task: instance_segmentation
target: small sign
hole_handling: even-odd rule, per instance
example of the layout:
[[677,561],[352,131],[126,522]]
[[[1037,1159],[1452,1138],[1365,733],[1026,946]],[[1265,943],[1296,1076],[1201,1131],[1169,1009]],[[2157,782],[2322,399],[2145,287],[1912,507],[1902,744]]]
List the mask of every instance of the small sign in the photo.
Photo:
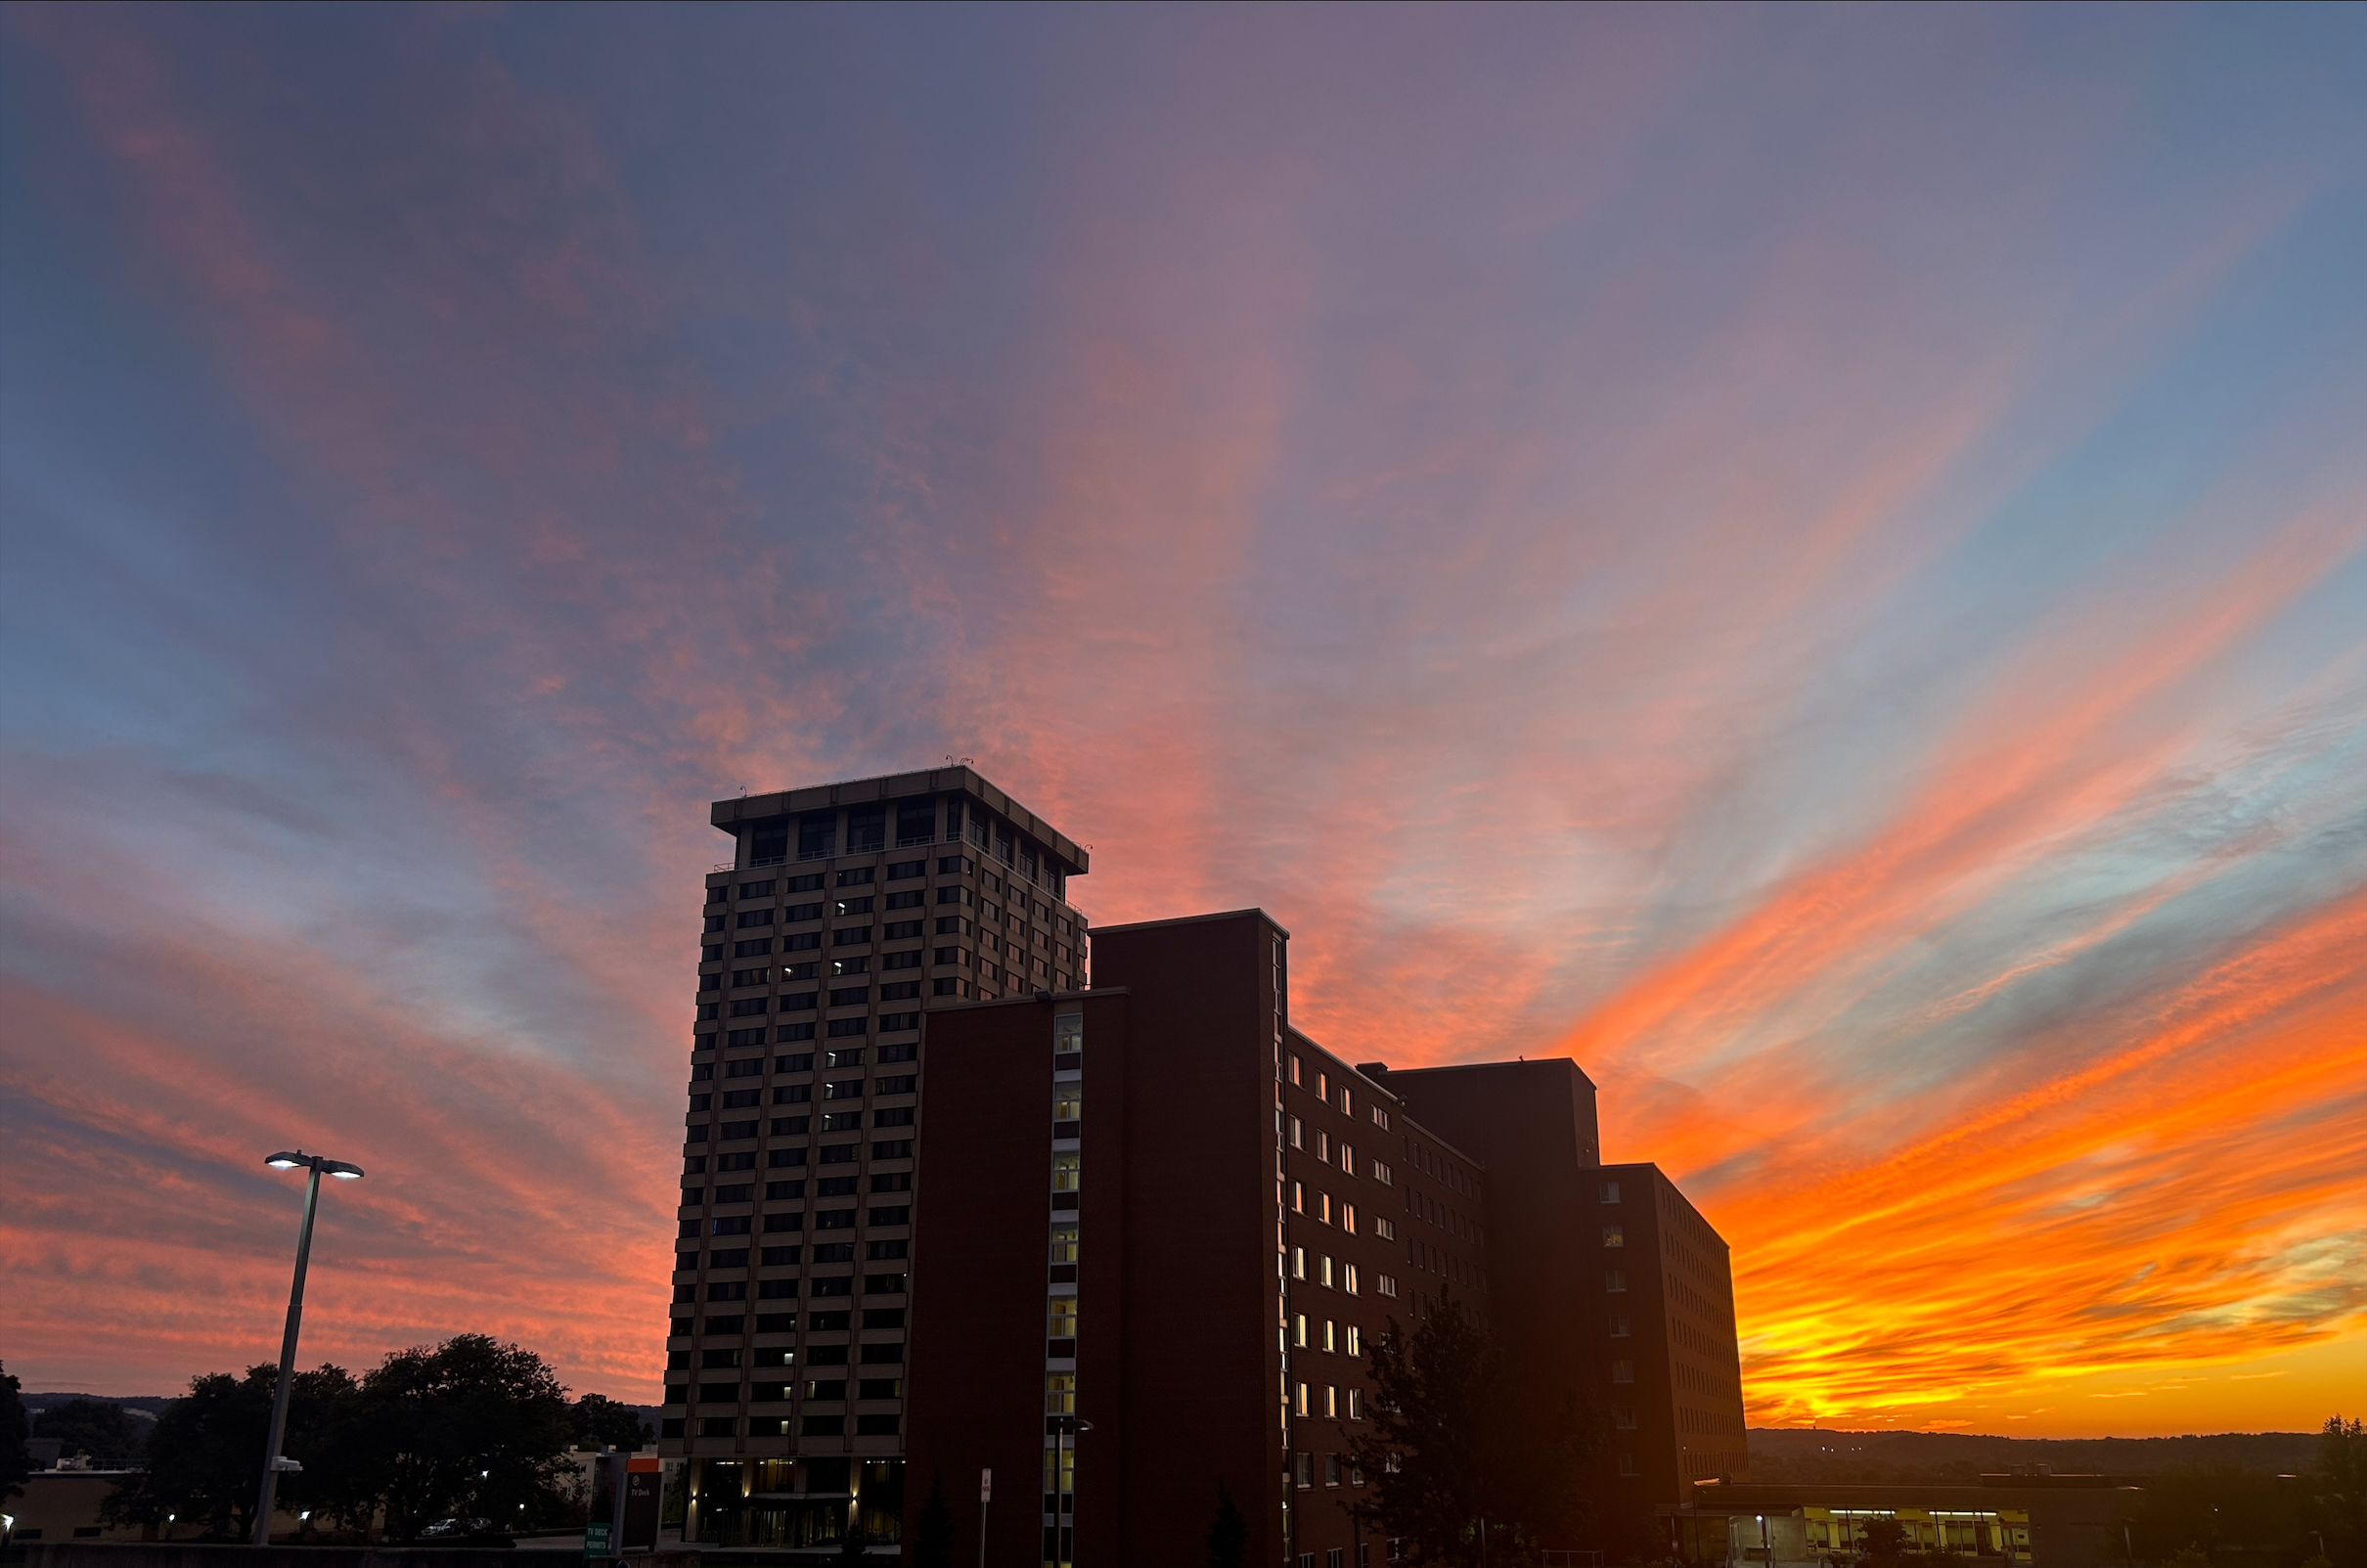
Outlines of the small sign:
[[980,1475],[980,1481],[979,1500],[983,1502],[991,1501],[992,1490],[992,1468],[982,1468]]
[[610,1554],[610,1525],[604,1521],[587,1524],[585,1535],[583,1555],[587,1558],[607,1558]]

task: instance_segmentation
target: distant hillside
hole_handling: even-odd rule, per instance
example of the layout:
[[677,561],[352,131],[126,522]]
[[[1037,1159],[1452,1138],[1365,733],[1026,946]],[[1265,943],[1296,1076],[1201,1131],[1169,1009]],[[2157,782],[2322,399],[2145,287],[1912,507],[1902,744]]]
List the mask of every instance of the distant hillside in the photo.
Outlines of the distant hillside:
[[118,1406],[137,1417],[154,1420],[176,1396],[136,1396],[126,1397],[68,1392],[22,1393],[21,1401],[28,1414],[35,1414],[46,1409],[77,1400],[87,1400]]
[[2047,1464],[2059,1472],[2144,1475],[2174,1468],[2225,1466],[2267,1473],[2299,1473],[2313,1462],[2318,1437],[2313,1433],[2236,1433],[2152,1438],[2033,1439],[1973,1434],[1753,1428],[1747,1435],[1753,1480],[1818,1482],[1915,1482],[1965,1479],[2021,1464]]

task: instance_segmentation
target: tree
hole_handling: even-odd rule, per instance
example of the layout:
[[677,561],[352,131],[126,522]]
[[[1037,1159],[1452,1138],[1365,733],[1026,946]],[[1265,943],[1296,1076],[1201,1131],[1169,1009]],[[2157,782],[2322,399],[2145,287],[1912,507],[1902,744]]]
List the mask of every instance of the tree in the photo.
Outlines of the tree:
[[1371,1494],[1350,1511],[1382,1534],[1403,1539],[1410,1564],[1490,1564],[1492,1568],[1519,1568],[1556,1539],[1565,1544],[1585,1534],[1590,1518],[1585,1477],[1592,1447],[1592,1424],[1573,1393],[1532,1387],[1507,1375],[1502,1353],[1458,1302],[1445,1293],[1409,1335],[1393,1319],[1368,1352],[1374,1405],[1368,1432],[1354,1441],[1350,1457],[1371,1483]]
[[1898,1563],[1902,1552],[1905,1537],[1904,1527],[1895,1518],[1876,1518],[1868,1521],[1863,1530],[1864,1550],[1870,1562],[1879,1565],[1892,1565]]
[[1225,1485],[1219,1482],[1217,1507],[1205,1541],[1210,1568],[1245,1568],[1249,1535],[1248,1523]]
[[[261,1453],[267,1434],[278,1368],[269,1365],[250,1367],[243,1379],[221,1372],[193,1378],[188,1394],[168,1405],[147,1437],[145,1471],[112,1493],[102,1505],[102,1517],[112,1524],[165,1524],[167,1520],[199,1527],[208,1536],[243,1541],[250,1538],[261,1476]],[[326,1364],[312,1372],[299,1372],[293,1380],[282,1452],[304,1465],[303,1472],[283,1475],[277,1495],[282,1506],[293,1509],[319,1508],[339,1494],[344,1446],[338,1439],[357,1392],[352,1377],[341,1368]]]
[[21,1381],[0,1365],[0,1501],[22,1494],[23,1481],[31,1472],[30,1456],[26,1444],[27,1431],[26,1419],[21,1398]]
[[43,1410],[32,1421],[33,1436],[60,1440],[62,1454],[86,1453],[103,1467],[115,1468],[129,1465],[140,1457],[147,1437],[139,1422],[120,1407],[105,1401],[79,1398]]
[[413,1543],[431,1523],[457,1519],[469,1534],[496,1534],[563,1521],[581,1502],[577,1474],[565,1456],[575,1438],[573,1413],[555,1372],[533,1352],[481,1335],[464,1334],[437,1345],[393,1353],[362,1379],[347,1432],[335,1509],[350,1525],[382,1515],[385,1535],[396,1542]]
[[953,1551],[956,1527],[954,1517],[943,1492],[941,1473],[933,1474],[930,1491],[916,1518],[912,1562],[915,1568],[953,1568]]
[[2316,1503],[2326,1524],[2326,1555],[2345,1568],[2367,1566],[2367,1420],[2343,1418],[2338,1414],[2329,1417],[2320,1431],[2318,1455],[2311,1478]]
[[654,1433],[634,1409],[602,1395],[587,1393],[577,1400],[570,1411],[577,1446],[589,1448],[612,1447],[620,1452],[635,1452],[654,1439]]

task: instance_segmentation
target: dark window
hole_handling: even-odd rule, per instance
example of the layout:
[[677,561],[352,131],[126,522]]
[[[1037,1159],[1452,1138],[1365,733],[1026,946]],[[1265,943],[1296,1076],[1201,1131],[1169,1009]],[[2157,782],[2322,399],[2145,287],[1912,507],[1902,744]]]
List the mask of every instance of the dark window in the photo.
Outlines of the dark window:
[[834,1020],[828,1024],[827,1035],[833,1038],[855,1037],[865,1035],[868,1031],[869,1019],[857,1017]]
[[783,912],[782,918],[784,922],[792,923],[807,920],[819,919],[823,917],[824,905],[816,902],[788,906]]
[[932,994],[943,997],[963,997],[967,995],[967,982],[952,978],[940,978],[932,981]]
[[834,988],[829,992],[829,1005],[834,1008],[867,1005],[870,999],[870,991],[868,987],[856,987]]
[[804,1436],[838,1437],[844,1436],[844,1415],[827,1415],[806,1414],[801,1417],[801,1431]]
[[807,1151],[802,1147],[772,1150],[768,1158],[768,1166],[775,1169],[804,1166],[806,1162]]
[[916,1075],[906,1074],[881,1078],[876,1082],[875,1093],[882,1095],[895,1095],[916,1093]]
[[812,1097],[812,1087],[809,1083],[777,1087],[774,1092],[774,1102],[778,1104],[809,1102]]
[[842,887],[869,885],[872,883],[874,874],[872,867],[861,867],[840,871],[835,877],[836,885]]
[[701,963],[721,961],[725,955],[725,948],[723,944],[708,944],[701,947],[700,958]]
[[706,1156],[702,1154],[691,1156],[686,1160],[686,1174],[700,1174],[706,1169]]
[[903,1042],[883,1045],[879,1048],[877,1058],[881,1063],[914,1060],[916,1056],[916,1042]]
[[912,909],[921,907],[924,901],[922,890],[915,889],[888,894],[884,902],[884,908],[888,910]]
[[714,884],[705,888],[705,901],[710,904],[728,901],[730,894],[729,884]]
[[932,953],[932,962],[939,964],[952,965],[966,965],[968,961],[964,949],[953,946],[937,947]]
[[[855,1163],[859,1145],[852,1143],[822,1146],[819,1164]],[[909,1153],[909,1142],[904,1146]]]
[[705,1336],[734,1336],[742,1333],[745,1321],[744,1316],[731,1315],[727,1316],[709,1316],[704,1319],[702,1331]]
[[935,933],[942,935],[950,934],[964,935],[970,934],[970,922],[963,917],[940,917],[935,923]]
[[[803,1231],[804,1217],[802,1212],[789,1213],[775,1213],[765,1216],[764,1231],[769,1233],[796,1232]],[[770,1184],[767,1194],[771,1195],[773,1188],[785,1187],[802,1187],[802,1182],[783,1182]]]
[[732,1002],[729,1014],[734,1017],[738,1017],[765,1014],[769,1009],[769,998],[755,998]]
[[894,1413],[867,1413],[856,1416],[856,1435],[880,1436],[896,1436],[900,1431],[900,1416]]
[[831,961],[831,972],[833,977],[848,977],[868,973],[870,968],[870,960],[868,956],[859,956]]
[[[660,1425],[661,1436],[673,1438],[681,1437],[684,1433],[685,1417],[662,1417]],[[20,1537],[27,1533],[19,1532]]]
[[729,1062],[724,1076],[728,1079],[754,1076],[763,1072],[764,1062],[763,1057],[737,1059]]
[[[782,938],[781,945],[782,953],[817,950],[821,945],[821,932],[792,933]],[[811,978],[812,971],[808,965],[797,965],[783,970],[785,978]]]
[[960,874],[976,870],[972,862],[961,856],[946,856],[938,858],[937,871],[942,874]]
[[881,1014],[878,1021],[879,1032],[886,1033],[919,1029],[919,1013],[916,1011]]
[[911,1157],[913,1144],[909,1139],[874,1142],[871,1146],[873,1159],[898,1159]]
[[750,1201],[752,1194],[752,1184],[739,1184],[729,1186],[719,1186],[714,1190],[713,1198],[716,1203],[730,1203]]
[[873,899],[870,896],[844,898],[836,901],[834,913],[838,918],[871,913],[873,906]]
[[[810,1021],[780,1026],[776,1032],[776,1043],[787,1043],[811,1041],[814,1037],[814,1025]],[[812,1003],[806,1000],[803,1008],[791,1008],[787,1003],[798,999],[783,998],[781,1010],[785,1011],[810,1009]],[[777,1058],[777,1060],[787,1060],[795,1058]],[[784,1071],[793,1069],[780,1068]]]
[[908,1127],[914,1125],[914,1112],[912,1106],[878,1110],[873,1113],[872,1124],[875,1128],[898,1127]]
[[714,1062],[693,1063],[691,1074],[692,1082],[702,1082],[711,1081],[714,1077]]
[[711,1282],[707,1288],[706,1299],[711,1302],[744,1300],[746,1295],[746,1285],[744,1281]]
[[870,1274],[865,1277],[865,1293],[869,1295],[906,1293],[908,1277],[904,1273],[890,1274]]
[[858,1178],[851,1176],[818,1179],[816,1186],[816,1196],[823,1197],[850,1195],[858,1190]]
[[882,940],[889,941],[917,938],[922,935],[922,922],[917,920],[890,921],[882,927]]
[[798,1180],[772,1182],[767,1185],[766,1195],[768,1201],[788,1198],[798,1198],[803,1197],[804,1180]]
[[736,924],[740,928],[762,927],[774,925],[776,913],[772,908],[741,912],[737,916]]
[[862,1066],[865,1058],[865,1048],[857,1048],[831,1050],[826,1053],[825,1064],[829,1070]]
[[756,1154],[752,1151],[737,1153],[722,1154],[715,1156],[714,1169],[719,1172],[731,1172],[751,1170],[755,1167]]
[[811,1280],[809,1288],[809,1295],[820,1298],[848,1296],[852,1294],[852,1280],[849,1276]]
[[[824,1084],[824,1097],[826,1100],[852,1098],[861,1098],[864,1093],[865,1080],[859,1078],[827,1081]],[[856,1058],[854,1062],[845,1065],[860,1065],[860,1053],[832,1053],[830,1065],[835,1066],[843,1065],[837,1058],[842,1055],[851,1055]]]
[[937,891],[935,902],[941,905],[968,905],[971,901],[968,889],[957,885],[940,887]]
[[757,1136],[757,1124],[754,1120],[724,1122],[719,1127],[718,1137],[723,1140],[750,1139]]
[[735,988],[767,984],[772,973],[769,968],[758,967],[734,970],[732,975],[731,984]]
[[875,1227],[905,1226],[910,1222],[910,1205],[889,1206],[874,1206],[870,1210],[869,1223]]
[[[896,806],[896,835],[899,846],[929,843],[934,840],[937,815],[936,803],[933,798],[899,801]],[[918,874],[918,868],[922,863],[915,862],[913,874]]]
[[741,1364],[741,1352],[736,1348],[707,1349],[700,1353],[699,1366],[705,1369],[737,1369]]
[[693,1094],[690,1097],[689,1109],[692,1111],[702,1111],[710,1108],[712,1101],[712,1094]]
[[750,1107],[760,1103],[762,1092],[754,1089],[732,1091],[723,1096],[723,1108],[730,1109]]
[[832,941],[834,946],[860,945],[869,943],[872,936],[871,928],[868,925],[859,927],[843,927],[833,930]]
[[810,1071],[813,1065],[813,1055],[809,1053],[775,1057],[774,1068],[776,1072],[784,1073]]
[[912,1190],[912,1174],[907,1172],[873,1174],[871,1178],[871,1190],[875,1193]]
[[889,954],[882,957],[881,969],[907,969],[920,966],[922,957],[918,949],[909,951]]
[[808,874],[787,878],[784,884],[784,891],[789,894],[796,894],[821,890],[824,886],[825,878],[822,874]]
[[698,1402],[703,1403],[734,1403],[737,1401],[739,1384],[736,1379],[731,1381],[713,1382],[703,1382],[698,1385]]
[[909,1256],[909,1241],[901,1238],[873,1240],[867,1243],[867,1258],[871,1261],[881,1261],[902,1259]]
[[890,863],[886,870],[886,880],[893,881],[919,877],[926,874],[927,865],[925,860]]
[[885,805],[851,808],[847,820],[847,846],[849,854],[878,850],[884,846],[886,816]]
[[711,1234],[719,1236],[748,1234],[751,1227],[751,1217],[747,1216],[714,1218],[711,1222]]
[[743,882],[738,885],[737,896],[741,899],[764,897],[771,897],[774,893],[776,884],[774,880],[767,880]]
[[701,992],[722,989],[722,976],[720,971],[700,973],[698,987]]
[[[779,1012],[790,1012],[816,1010],[819,1000],[819,993],[811,992],[783,994],[779,1000]],[[801,1025],[805,1032],[801,1034],[784,1034],[782,1038],[785,1040],[812,1039],[811,1024]]]
[[798,825],[798,852],[801,859],[826,858],[833,852],[835,837],[835,813],[825,813],[802,818]]
[[829,1263],[848,1263],[854,1260],[854,1242],[818,1243],[814,1248],[813,1262],[818,1265]]
[[879,994],[882,1003],[912,1000],[917,999],[920,993],[919,983],[915,981],[882,985]]
[[[892,1378],[861,1379],[858,1389],[858,1398],[868,1401],[900,1399],[901,1395],[901,1380]],[[865,1424],[874,1419],[871,1415],[859,1416],[858,1432],[869,1434],[871,1429]]]
[[[762,1314],[755,1319],[758,1333],[783,1333],[794,1332],[796,1316],[792,1313]],[[782,1356],[787,1353],[778,1346],[769,1351],[761,1347],[757,1350],[755,1365],[762,1366],[788,1364],[784,1361],[766,1360],[768,1355]]]
[[741,1048],[751,1046],[759,1046],[765,1043],[765,1029],[759,1028],[736,1029],[728,1032],[726,1042],[728,1048]]
[[785,828],[758,829],[751,833],[749,840],[749,862],[751,866],[776,865],[786,859],[788,834]]
[[858,1131],[862,1124],[862,1112],[850,1111],[826,1113],[823,1119],[823,1129],[824,1133]]
[[801,1248],[796,1245],[780,1245],[761,1248],[760,1265],[766,1267],[791,1266],[799,1263]]
[[794,1117],[777,1117],[772,1120],[771,1129],[772,1135],[776,1137],[802,1136],[810,1130],[810,1117],[798,1116]]
[[702,932],[708,933],[719,932],[725,929],[726,923],[726,917],[720,914],[704,916],[702,923]]
[[[868,1344],[861,1347],[860,1361],[865,1365],[900,1365],[903,1360],[904,1345],[900,1342]],[[872,1310],[866,1312],[867,1323],[873,1317],[891,1316],[900,1313],[902,1309]]]

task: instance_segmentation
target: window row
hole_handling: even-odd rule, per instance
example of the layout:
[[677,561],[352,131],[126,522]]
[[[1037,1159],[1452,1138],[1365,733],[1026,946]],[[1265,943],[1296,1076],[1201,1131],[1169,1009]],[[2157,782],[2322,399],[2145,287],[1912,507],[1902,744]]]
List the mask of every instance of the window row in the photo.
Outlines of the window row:
[[1312,1385],[1307,1382],[1297,1382],[1293,1411],[1297,1417],[1363,1420],[1363,1390],[1352,1387],[1344,1389],[1336,1385]]
[[[838,1414],[808,1414],[795,1418],[750,1417],[745,1420],[746,1437],[788,1437],[793,1435],[837,1438],[847,1435],[846,1417]],[[855,1416],[854,1436],[899,1436],[901,1416],[893,1413],[865,1413]],[[696,1436],[729,1438],[741,1435],[738,1416],[700,1417],[693,1424]],[[680,1438],[690,1434],[686,1417],[661,1417],[660,1437]]]
[[[704,1175],[710,1168],[719,1174],[756,1170],[756,1151],[686,1155],[685,1175]],[[814,1163],[824,1165],[856,1163],[862,1149],[860,1143],[822,1144]],[[766,1156],[766,1166],[772,1169],[795,1168],[808,1165],[808,1148],[802,1146],[771,1149]],[[912,1140],[878,1140],[871,1144],[871,1157],[876,1160],[895,1160],[912,1158]]]
[[1299,1280],[1307,1280],[1353,1295],[1361,1293],[1359,1267],[1355,1263],[1337,1260],[1329,1255],[1318,1254],[1311,1261],[1306,1247],[1295,1245],[1289,1248],[1287,1259],[1289,1277]]
[[[758,1138],[761,1122],[754,1120],[693,1125],[686,1129],[686,1142],[694,1144],[708,1142],[710,1129],[719,1142]],[[866,1113],[859,1109],[823,1113],[819,1130],[824,1133],[861,1130]],[[880,1108],[870,1113],[871,1125],[877,1128],[914,1126],[915,1106]],[[811,1116],[770,1118],[769,1137],[801,1136],[814,1130]]]
[[1362,1357],[1361,1327],[1352,1323],[1342,1324],[1330,1320],[1314,1321],[1304,1314],[1296,1314],[1291,1322],[1291,1347]]
[[[853,1262],[856,1258],[855,1243],[817,1243],[812,1246],[810,1260],[800,1257],[807,1249],[802,1245],[771,1246],[755,1249],[744,1247],[711,1250],[704,1255],[709,1271],[747,1268],[753,1251],[758,1255],[758,1267],[797,1267],[808,1261],[816,1265]],[[909,1258],[909,1240],[902,1238],[875,1239],[867,1243],[865,1257],[871,1262],[897,1261]],[[677,1254],[676,1273],[697,1272],[701,1254],[692,1251]]]
[[[811,1184],[816,1197],[853,1195],[861,1189],[862,1178],[848,1176],[812,1179]],[[875,1172],[869,1177],[870,1190],[875,1194],[908,1192],[912,1189],[913,1172]],[[802,1178],[767,1182],[764,1194],[768,1201],[805,1198],[810,1180]],[[752,1201],[753,1183],[720,1185],[712,1188],[712,1202],[722,1204]],[[693,1187],[684,1188],[682,1200],[685,1207],[698,1207],[708,1191],[705,1187]]]
[[[690,1336],[695,1326],[706,1336],[738,1336],[746,1331],[749,1320],[743,1316],[708,1317],[701,1322],[687,1318],[672,1319],[669,1326],[672,1337]],[[814,1311],[807,1315],[806,1329],[808,1333],[851,1331],[853,1314],[847,1309]],[[862,1326],[865,1330],[906,1327],[906,1308],[872,1308],[862,1311]],[[754,1332],[761,1334],[794,1334],[799,1326],[797,1313],[763,1313],[754,1318]],[[669,1352],[670,1362],[673,1355],[689,1355],[687,1351]],[[760,1346],[754,1354],[765,1354],[765,1348]]]
[[[744,1301],[749,1298],[749,1280],[708,1282],[702,1295],[694,1282],[677,1283],[674,1294],[674,1303]],[[848,1276],[811,1278],[803,1281],[808,1296],[816,1298],[845,1297],[853,1294],[854,1277]],[[906,1293],[908,1275],[901,1273],[864,1275],[864,1295]],[[795,1299],[801,1281],[795,1278],[757,1280],[757,1299]]]

